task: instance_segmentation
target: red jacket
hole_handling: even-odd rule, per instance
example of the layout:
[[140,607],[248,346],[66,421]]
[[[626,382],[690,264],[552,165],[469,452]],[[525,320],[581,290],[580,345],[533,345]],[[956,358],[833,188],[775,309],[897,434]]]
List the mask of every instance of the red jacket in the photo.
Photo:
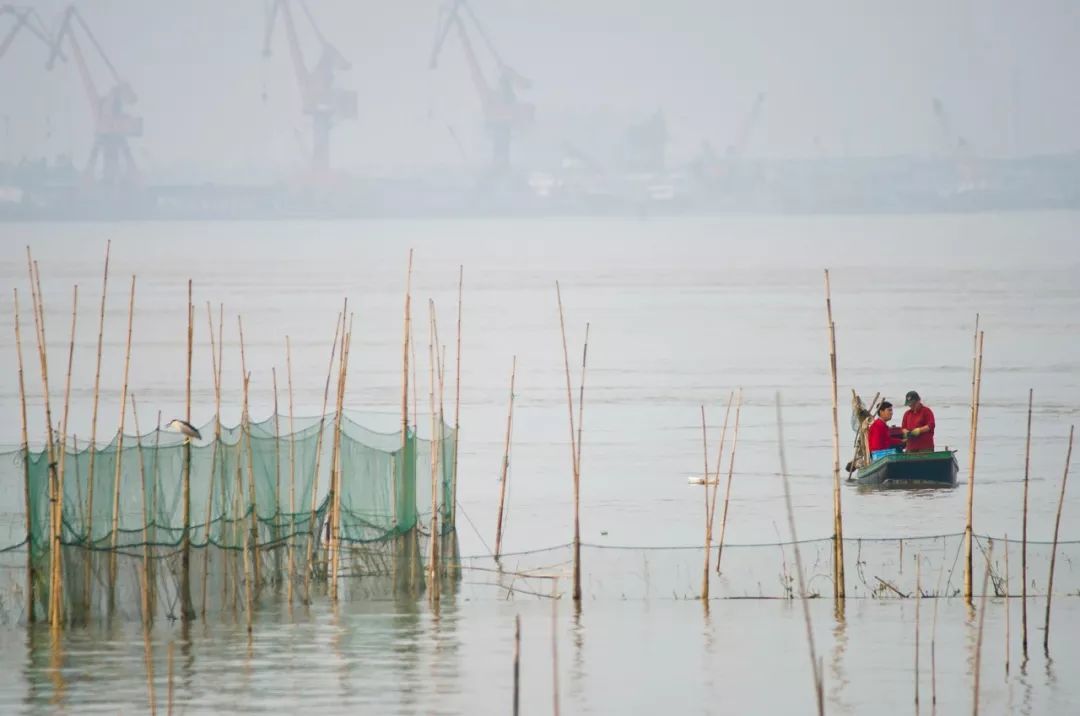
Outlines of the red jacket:
[[882,418],[876,418],[870,426],[868,433],[869,450],[872,452],[902,445],[902,441],[890,438],[889,427]]
[[907,440],[907,452],[934,451],[934,438],[935,418],[930,408],[922,404],[918,411],[908,409],[904,415],[902,421],[902,428],[907,431],[924,426],[928,427],[928,431]]

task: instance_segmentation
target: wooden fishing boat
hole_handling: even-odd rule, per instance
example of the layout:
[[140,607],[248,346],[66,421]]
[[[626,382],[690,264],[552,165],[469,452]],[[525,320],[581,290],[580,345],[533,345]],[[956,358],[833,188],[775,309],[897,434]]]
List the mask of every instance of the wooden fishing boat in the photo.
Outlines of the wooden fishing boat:
[[859,485],[890,487],[954,487],[957,483],[958,466],[955,456],[955,451],[946,450],[934,452],[895,453],[882,456],[856,471],[855,478]]

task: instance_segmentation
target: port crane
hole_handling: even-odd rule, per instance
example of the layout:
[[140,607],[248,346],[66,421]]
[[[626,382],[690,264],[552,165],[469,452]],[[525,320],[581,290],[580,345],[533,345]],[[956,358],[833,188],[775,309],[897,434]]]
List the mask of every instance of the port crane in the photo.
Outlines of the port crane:
[[264,57],[271,57],[273,33],[278,15],[283,18],[292,64],[301,96],[302,112],[312,118],[311,170],[315,176],[327,176],[330,168],[330,135],[335,122],[355,119],[358,115],[358,97],[355,91],[340,88],[335,85],[335,72],[351,70],[352,64],[324,36],[305,2],[298,0],[299,5],[320,45],[319,59],[310,69],[305,59],[289,0],[273,0],[269,10],[263,50]]
[[[51,51],[47,66],[51,71],[57,59],[64,58],[62,47],[66,40],[78,71],[93,114],[95,137],[90,156],[83,172],[86,182],[114,186],[131,186],[140,183],[140,176],[129,143],[130,139],[143,136],[143,121],[141,117],[129,113],[126,108],[137,101],[137,96],[131,85],[122,78],[85,20],[73,4],[64,11],[59,28],[51,42]],[[111,86],[104,94],[99,91],[78,38],[80,31],[90,43],[107,69]]]
[[[492,148],[492,168],[497,174],[509,169],[512,137],[514,133],[532,124],[535,118],[535,108],[533,104],[519,100],[516,91],[531,88],[531,81],[506,63],[470,6],[463,0],[452,0],[441,8],[435,39],[429,59],[429,69],[435,70],[442,50],[452,27],[460,40],[473,84],[480,100],[486,129]],[[482,67],[465,21],[467,20],[486,48],[495,66],[495,80],[491,83]]]
[[4,56],[21,30],[25,29],[37,37],[47,46],[51,47],[52,43],[45,25],[40,16],[32,7],[6,4],[0,7],[0,18],[9,15],[14,19],[14,23],[0,41],[0,59]]

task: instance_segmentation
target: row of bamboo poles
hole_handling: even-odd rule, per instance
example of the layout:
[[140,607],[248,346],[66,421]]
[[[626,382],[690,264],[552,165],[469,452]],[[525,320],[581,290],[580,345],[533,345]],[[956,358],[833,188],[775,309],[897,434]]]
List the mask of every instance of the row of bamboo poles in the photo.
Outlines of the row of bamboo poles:
[[[41,374],[48,471],[48,585],[47,621],[56,628],[65,620],[62,548],[63,544],[64,486],[79,287],[74,286],[63,412],[58,428],[54,427],[49,374],[44,306],[39,266],[27,246],[27,265],[30,282],[35,338]],[[317,499],[323,436],[333,373],[337,373],[328,501],[326,571],[331,599],[338,598],[343,544],[341,519],[343,486],[341,435],[353,320],[346,301],[336,323],[316,445],[310,524],[303,577],[304,599],[310,598],[310,578],[315,573],[318,505]],[[445,353],[437,360],[438,335],[433,301],[430,305],[432,442],[432,528],[429,593],[436,602],[439,598],[439,511],[446,511],[449,524],[442,532],[454,530],[460,398],[463,267],[459,268],[453,465],[443,466]],[[107,582],[109,614],[115,610],[115,588],[118,578],[120,494],[128,399],[138,439],[138,457],[143,475],[143,567],[141,573],[144,616],[153,613],[155,568],[150,552],[152,521],[147,515],[148,503],[156,504],[157,494],[146,496],[145,468],[135,395],[129,393],[134,316],[137,278],[131,277],[113,482]],[[247,454],[247,489],[251,514],[250,530],[241,530],[245,611],[250,629],[256,587],[262,583],[259,535],[249,401],[251,375],[247,368],[242,317],[238,317],[242,381],[241,445]],[[19,293],[13,290],[22,430],[27,543],[26,588],[29,623],[37,620],[37,568],[32,547],[35,530],[30,469],[29,429]],[[87,533],[93,549],[95,479],[102,359],[111,241],[106,246],[99,317],[88,464]],[[181,477],[180,610],[185,623],[197,614],[191,591],[191,442],[184,442]],[[207,303],[211,364],[215,397],[214,443],[205,524],[210,525],[214,493],[222,431],[221,412],[224,307],[220,306],[216,336],[211,305]],[[411,289],[412,255],[410,250],[405,305],[405,343],[403,357],[402,444],[404,460],[410,432],[408,402],[411,341]],[[188,280],[186,314],[185,421],[191,425],[195,309],[193,301],[193,282]],[[289,511],[296,514],[296,469],[291,341],[285,336],[289,413]],[[281,502],[281,448],[276,367],[272,371],[278,506]],[[79,606],[88,614],[91,606],[92,560],[86,557]],[[297,562],[292,538],[286,543],[288,598],[292,602]],[[201,612],[205,617],[210,553],[204,549]],[[449,467],[453,472],[447,498],[441,500],[439,471]],[[239,466],[236,477],[236,500],[243,491]],[[222,473],[220,488],[224,499],[225,477]],[[161,416],[159,411],[156,432],[160,438]],[[416,534],[405,537],[417,545]]]

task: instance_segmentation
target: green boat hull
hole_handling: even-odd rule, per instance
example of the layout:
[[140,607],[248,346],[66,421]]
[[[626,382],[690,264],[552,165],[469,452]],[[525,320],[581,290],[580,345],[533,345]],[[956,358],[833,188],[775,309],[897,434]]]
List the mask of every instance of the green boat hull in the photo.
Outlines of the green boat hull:
[[858,485],[892,487],[930,487],[935,486],[952,487],[957,484],[958,465],[954,456],[954,451],[936,451],[938,452],[902,453],[883,456],[855,473]]

